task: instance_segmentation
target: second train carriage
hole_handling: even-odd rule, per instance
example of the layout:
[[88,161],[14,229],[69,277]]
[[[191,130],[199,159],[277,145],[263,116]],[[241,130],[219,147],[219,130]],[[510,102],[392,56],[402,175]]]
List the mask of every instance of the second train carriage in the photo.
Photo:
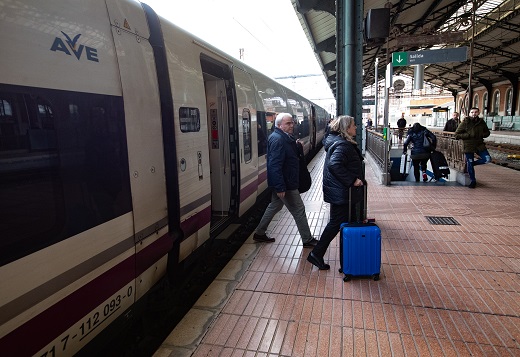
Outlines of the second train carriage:
[[0,43],[0,183],[0,236],[0,349],[5,355],[73,355],[107,327],[130,316],[129,312],[169,270],[175,273],[209,239],[254,205],[258,196],[266,189],[265,142],[278,112],[291,112],[298,123],[298,134],[308,153],[319,148],[328,117],[325,110],[210,45],[157,16],[150,7],[132,0],[26,1],[1,2]]

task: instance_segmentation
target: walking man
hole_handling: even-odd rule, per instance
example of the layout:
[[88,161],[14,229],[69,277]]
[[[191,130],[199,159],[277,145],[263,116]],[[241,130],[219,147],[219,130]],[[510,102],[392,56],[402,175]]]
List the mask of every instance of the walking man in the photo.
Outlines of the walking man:
[[275,127],[274,132],[268,137],[267,152],[267,174],[268,184],[272,191],[271,201],[254,233],[253,240],[257,242],[274,242],[275,239],[267,236],[266,231],[275,214],[285,205],[295,220],[304,247],[314,247],[318,241],[312,237],[306,216],[305,207],[298,190],[299,182],[299,160],[296,140],[293,136],[294,123],[292,115],[288,113],[279,113],[275,120]]
[[[483,119],[479,117],[479,108],[471,108],[468,117],[465,118],[455,131],[455,139],[463,139],[463,151],[464,149],[467,165],[467,169],[470,179],[469,188],[476,188],[476,180],[474,166],[484,164],[491,162],[491,158],[483,139],[489,136],[490,132],[486,124]],[[479,157],[476,161],[474,156],[475,152]]]
[[399,142],[402,142],[402,140],[406,126],[407,122],[405,118],[404,119],[404,114],[403,112],[401,118],[397,121],[398,131],[398,136]]

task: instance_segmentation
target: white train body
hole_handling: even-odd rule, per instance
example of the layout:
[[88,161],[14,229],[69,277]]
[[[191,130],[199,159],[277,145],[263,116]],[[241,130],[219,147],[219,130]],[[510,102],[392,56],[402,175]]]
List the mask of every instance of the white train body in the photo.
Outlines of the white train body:
[[258,196],[267,188],[265,150],[258,130],[267,136],[276,114],[283,111],[293,113],[307,153],[319,147],[328,117],[326,111],[226,54],[159,17],[147,6],[132,0],[30,0],[21,1],[7,0],[0,3],[0,163],[0,351],[5,355],[69,356],[77,352],[113,322],[125,314],[169,271],[174,271],[217,231],[252,207]]

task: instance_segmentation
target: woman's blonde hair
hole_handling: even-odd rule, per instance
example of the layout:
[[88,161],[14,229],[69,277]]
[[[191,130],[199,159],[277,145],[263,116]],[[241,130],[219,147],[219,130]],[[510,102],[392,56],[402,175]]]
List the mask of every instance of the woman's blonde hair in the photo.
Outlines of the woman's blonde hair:
[[332,120],[329,124],[331,131],[337,132],[345,139],[354,144],[358,144],[347,132],[350,126],[355,124],[355,118],[347,115],[341,115]]

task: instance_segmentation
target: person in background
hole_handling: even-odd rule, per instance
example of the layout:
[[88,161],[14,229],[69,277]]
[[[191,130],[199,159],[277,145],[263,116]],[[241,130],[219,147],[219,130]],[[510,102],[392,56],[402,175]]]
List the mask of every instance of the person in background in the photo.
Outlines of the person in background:
[[325,145],[326,139],[330,132],[330,128],[329,125],[333,119],[331,119],[333,118],[329,119],[326,125],[324,136],[322,140],[322,145]]
[[275,241],[275,238],[267,237],[266,232],[269,224],[277,212],[285,205],[294,218],[304,247],[314,247],[317,242],[311,234],[306,215],[305,207],[298,190],[299,184],[299,160],[297,144],[293,135],[294,123],[292,115],[288,113],[279,113],[275,120],[275,128],[272,134],[268,137],[267,150],[267,177],[269,187],[273,190],[270,203],[266,209],[257,227],[253,236],[254,241],[267,243]]
[[317,244],[309,254],[307,260],[321,270],[327,270],[331,267],[324,262],[324,256],[328,247],[339,231],[341,224],[349,221],[349,188],[359,188],[364,185],[364,180],[362,166],[363,157],[354,138],[356,134],[356,125],[353,117],[344,115],[334,119],[329,125],[331,130],[326,140],[325,145],[326,157],[323,170],[323,191],[324,201],[330,203],[330,219],[323,232]]
[[267,138],[261,125],[258,122],[257,126],[257,130],[258,150],[258,156],[261,156],[266,154],[267,148]]
[[371,118],[368,118],[367,123],[367,128],[372,128],[373,124],[373,122]]
[[[408,135],[403,145],[403,154],[407,153],[408,144],[412,143],[411,155],[410,155],[414,169],[414,175],[416,183],[420,181],[420,171],[422,171],[423,182],[427,182],[428,178],[426,173],[427,165],[432,150],[436,145],[436,136],[419,123],[415,123],[408,131]],[[425,136],[429,139],[431,144],[427,149],[424,145]]]
[[[455,139],[463,141],[463,149],[465,154],[467,165],[467,169],[470,179],[469,188],[476,188],[476,180],[474,166],[484,164],[491,162],[491,158],[483,139],[489,136],[490,132],[486,124],[483,119],[479,117],[479,108],[471,108],[468,116],[460,123],[455,132]],[[476,153],[479,157],[479,159],[475,160],[474,154]]]
[[452,114],[452,118],[447,121],[443,130],[447,132],[455,132],[457,128],[460,123],[459,113],[458,112],[455,112]]
[[403,112],[401,117],[397,122],[398,132],[398,136],[399,142],[402,142],[402,139],[404,135],[404,131],[406,127],[407,122],[405,118],[404,119],[404,114]]

